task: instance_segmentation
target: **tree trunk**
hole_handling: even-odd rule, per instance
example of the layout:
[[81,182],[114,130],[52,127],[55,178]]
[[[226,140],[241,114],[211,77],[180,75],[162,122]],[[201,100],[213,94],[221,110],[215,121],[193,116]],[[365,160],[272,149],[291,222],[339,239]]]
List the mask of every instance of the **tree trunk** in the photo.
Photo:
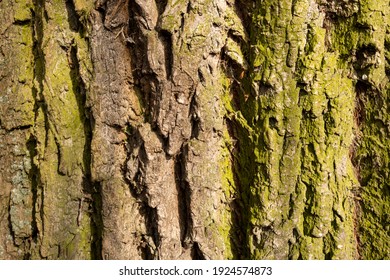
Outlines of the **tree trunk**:
[[162,0],[0,0],[0,259],[390,259],[390,109],[389,105],[390,45],[390,5],[386,0]]

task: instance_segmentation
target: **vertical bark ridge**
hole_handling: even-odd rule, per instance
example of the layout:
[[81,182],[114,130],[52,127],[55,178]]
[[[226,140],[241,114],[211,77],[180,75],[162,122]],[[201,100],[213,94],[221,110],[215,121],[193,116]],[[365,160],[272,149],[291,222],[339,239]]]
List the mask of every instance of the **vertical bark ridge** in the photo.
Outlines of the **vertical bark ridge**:
[[[388,88],[388,79],[387,70],[388,66],[386,36],[389,25],[389,10],[388,3],[384,1],[354,1],[355,9],[354,15],[338,21],[333,30],[335,39],[333,44],[339,47],[341,53],[350,66],[351,70],[350,78],[354,81],[355,99],[355,111],[354,142],[351,148],[351,155],[358,181],[355,185],[352,195],[355,199],[355,236],[357,244],[357,258],[368,259],[385,259],[389,257],[388,249],[374,249],[378,248],[387,248],[390,241],[389,232],[385,225],[388,221],[388,217],[384,214],[388,206],[389,196],[387,191],[388,187],[386,176],[387,145],[385,139],[389,132],[381,125],[387,122],[385,113]],[[347,34],[344,38],[340,34]]]
[[[224,180],[224,171],[229,172],[228,161],[225,169],[223,150],[224,142],[221,136],[223,132],[223,104],[219,103],[224,93],[223,87],[218,86],[222,78],[218,62],[229,29],[220,22],[208,21],[198,24],[205,19],[206,12],[210,7],[203,2],[185,1],[177,5],[169,1],[162,3],[151,1],[137,1],[129,3],[131,18],[123,39],[130,49],[134,58],[132,62],[136,90],[143,96],[142,101],[146,119],[133,121],[128,144],[136,147],[128,150],[126,175],[133,192],[139,190],[139,198],[150,207],[156,210],[157,230],[159,234],[158,258],[191,258],[195,251],[197,256],[203,255],[207,258],[221,258],[231,255],[231,248],[225,248],[226,241],[220,240],[220,233],[229,240],[227,229],[230,222],[227,202],[220,204],[214,194],[225,196],[221,184]],[[213,3],[212,8],[232,21],[234,13],[232,5],[222,1],[218,5]],[[206,200],[209,206],[220,210],[215,214],[196,208],[199,202]],[[210,145],[204,141],[210,136],[215,137],[215,146],[210,151]],[[219,215],[219,211],[226,212],[223,220],[215,219]],[[187,219],[187,225],[178,231],[183,218]],[[213,123],[213,113],[218,113],[218,122]],[[210,154],[210,160],[201,159],[204,154]],[[216,89],[217,95],[213,98],[212,91]],[[217,166],[209,165],[215,161],[219,162]],[[208,243],[215,241],[215,245],[209,247]],[[213,172],[208,174],[207,168],[212,168]],[[209,44],[216,39],[212,48]],[[189,210],[179,208],[189,206]],[[156,243],[148,246],[156,248]],[[195,243],[198,249],[192,249]],[[180,13],[181,19],[175,16]],[[136,134],[140,137],[130,137]],[[184,193],[184,197],[179,196]]]
[[[84,112],[85,88],[84,83],[79,76],[81,69],[78,60],[84,63],[88,58],[79,57],[84,48],[88,47],[79,33],[77,23],[74,18],[75,12],[69,4],[64,2],[47,3],[40,1],[34,2],[35,28],[36,59],[39,73],[36,81],[39,85],[40,100],[43,110],[39,112],[37,118],[38,158],[43,199],[41,203],[42,214],[41,220],[39,257],[52,259],[85,258],[90,258],[90,218],[88,214],[90,199],[84,184],[87,173],[83,157],[85,150],[88,125]],[[46,129],[44,137],[41,131],[42,127]]]
[[126,149],[127,135],[126,129],[128,123],[136,123],[141,116],[138,98],[133,89],[134,82],[131,67],[132,59],[129,51],[124,41],[129,17],[128,1],[97,1],[94,7],[86,7],[86,14],[90,13],[91,24],[90,31],[90,42],[92,61],[94,60],[92,89],[87,101],[91,109],[93,121],[91,152],[92,156],[91,177],[93,182],[100,185],[101,206],[102,259],[141,259],[142,251],[139,246],[142,242],[142,237],[145,233],[145,218],[140,214],[142,205],[133,197],[123,174],[126,164],[127,153]]
[[354,24],[355,31],[359,38],[355,44],[353,66],[355,71],[356,85],[356,97],[360,112],[355,136],[357,144],[354,155],[354,163],[358,167],[360,183],[356,205],[356,212],[357,226],[356,233],[359,243],[359,256],[363,259],[389,259],[388,247],[390,243],[389,224],[388,210],[389,202],[387,162],[388,162],[388,140],[389,131],[387,127],[388,119],[387,115],[388,107],[388,53],[389,8],[387,1],[367,1],[361,3],[359,13]]
[[[89,128],[84,111],[86,88],[83,80],[82,65],[86,61],[81,56],[82,52],[87,52],[87,45],[75,26],[69,9],[64,2],[46,3],[42,1],[29,1],[21,2],[8,1],[2,4],[2,10],[7,8],[12,12],[2,18],[2,22],[11,29],[1,31],[3,38],[11,37],[2,47],[7,53],[4,67],[20,71],[5,75],[7,81],[19,80],[18,85],[6,85],[0,90],[19,97],[12,96],[12,101],[2,103],[1,122],[5,129],[17,130],[23,133],[17,138],[25,143],[15,149],[20,150],[15,158],[10,158],[10,168],[3,166],[2,181],[6,179],[8,171],[21,183],[15,181],[8,195],[10,201],[9,218],[10,226],[5,229],[4,236],[12,234],[11,243],[1,250],[2,258],[21,258],[21,254],[26,258],[66,259],[71,258],[90,258],[90,219],[88,211],[90,201],[87,197],[89,192],[85,178],[88,177],[88,164],[83,157],[87,152],[87,136]],[[7,121],[7,110],[16,110],[21,116]],[[10,143],[7,139],[12,134],[6,133],[3,143]],[[22,166],[18,161],[17,156],[22,160]],[[23,48],[13,50],[16,46]]]
[[350,213],[353,203],[347,198],[354,183],[351,164],[348,158],[349,148],[352,138],[351,119],[352,106],[345,106],[353,92],[353,82],[347,78],[348,68],[337,64],[338,50],[327,50],[327,32],[324,26],[326,15],[322,6],[313,1],[280,1],[273,3],[266,1],[257,1],[251,11],[252,15],[249,52],[250,64],[250,73],[246,81],[246,91],[240,99],[243,104],[234,116],[234,121],[239,128],[240,135],[247,135],[247,139],[240,139],[245,150],[241,152],[240,166],[248,166],[247,157],[255,165],[238,175],[244,187],[250,207],[247,220],[247,231],[251,258],[293,259],[354,258],[353,219]]
[[[0,49],[0,90],[1,94],[0,101],[0,144],[1,148],[0,157],[0,233],[3,237],[0,244],[0,259],[21,259],[28,256],[27,252],[30,248],[30,242],[32,218],[32,207],[33,199],[29,176],[32,167],[30,153],[25,147],[33,123],[31,119],[33,111],[34,101],[29,89],[32,85],[33,68],[28,63],[32,56],[31,49],[32,45],[31,34],[31,15],[28,9],[22,14],[17,13],[26,8],[23,4],[10,3],[0,3],[0,10],[11,9],[8,13],[2,12],[0,17],[1,27],[0,34],[1,38]],[[24,71],[18,67],[20,61],[26,66]]]

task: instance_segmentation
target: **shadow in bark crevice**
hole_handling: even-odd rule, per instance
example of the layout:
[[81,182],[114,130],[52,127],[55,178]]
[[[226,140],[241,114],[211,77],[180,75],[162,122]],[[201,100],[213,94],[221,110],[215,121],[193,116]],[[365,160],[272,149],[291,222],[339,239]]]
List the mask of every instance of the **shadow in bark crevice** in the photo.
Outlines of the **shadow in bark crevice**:
[[92,236],[91,245],[91,259],[96,260],[103,260],[102,251],[103,229],[103,218],[102,211],[103,213],[102,204],[102,195],[101,184],[98,182],[96,182],[91,184],[92,190],[91,219],[90,223]]
[[203,252],[202,252],[198,243],[194,241],[192,249],[191,256],[193,260],[204,260],[206,259]]
[[191,216],[191,190],[189,185],[185,178],[186,177],[185,164],[185,154],[189,151],[184,147],[181,148],[181,153],[175,156],[175,170],[174,170],[176,185],[178,196],[179,223],[180,231],[180,235],[182,247],[187,249],[192,241],[191,235],[193,227],[193,222]]

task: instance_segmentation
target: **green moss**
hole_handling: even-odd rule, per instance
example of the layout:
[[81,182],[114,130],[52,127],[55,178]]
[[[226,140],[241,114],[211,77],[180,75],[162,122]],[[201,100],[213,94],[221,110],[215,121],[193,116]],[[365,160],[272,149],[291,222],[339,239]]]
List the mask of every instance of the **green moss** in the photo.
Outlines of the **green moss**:
[[[88,176],[84,157],[88,131],[84,113],[85,94],[88,90],[92,76],[92,64],[89,57],[88,44],[77,31],[72,31],[69,26],[67,6],[64,1],[53,1],[45,3],[46,18],[43,17],[43,6],[36,7],[35,57],[37,64],[35,71],[36,89],[35,95],[44,104],[37,107],[35,122],[35,136],[37,140],[37,164],[40,175],[40,185],[44,190],[44,199],[41,203],[42,221],[37,220],[38,229],[43,239],[40,249],[40,253],[43,257],[67,259],[86,259],[91,257],[90,248],[91,241],[90,216],[85,213],[78,222],[79,211],[85,211],[84,207],[79,209],[79,201],[84,194],[84,177]],[[44,229],[41,224],[45,225]]]
[[75,8],[79,16],[88,16],[94,7],[95,5],[95,1],[91,0],[74,0],[73,3],[74,1]]
[[360,253],[362,258],[367,259],[389,259],[389,254],[390,238],[388,234],[389,214],[390,197],[386,189],[388,186],[387,179],[389,175],[387,169],[389,162],[389,146],[387,132],[383,129],[382,122],[387,122],[389,118],[387,113],[382,113],[383,104],[388,98],[388,89],[383,92],[381,97],[373,95],[372,89],[368,89],[364,95],[359,97],[364,101],[366,115],[364,123],[361,127],[361,134],[360,145],[357,150],[356,155],[356,159],[361,167],[360,172],[362,189],[360,189],[361,203],[361,212],[359,222],[359,227],[361,247]]
[[[240,95],[250,97],[239,99],[243,104],[239,112],[228,106],[229,115],[236,127],[240,149],[238,160],[240,167],[237,172],[245,201],[249,208],[243,219],[248,235],[248,246],[251,258],[308,258],[312,259],[335,258],[351,258],[355,255],[356,242],[353,231],[353,202],[347,199],[355,181],[350,162],[348,166],[349,150],[353,137],[352,133],[354,102],[347,102],[354,98],[354,83],[348,76],[348,64],[340,60],[344,53],[350,53],[351,49],[333,37],[322,25],[319,14],[313,9],[308,19],[308,10],[311,9],[305,1],[296,1],[291,7],[289,2],[269,3],[265,1],[258,1],[258,5],[252,11],[252,28],[251,32],[249,69],[251,73],[244,83],[243,91]],[[336,23],[334,30],[344,30],[342,24]],[[334,214],[335,209],[344,219],[338,221],[338,216]],[[332,50],[327,44],[329,40],[335,43]],[[339,246],[343,242],[348,245]]]
[[15,0],[12,7],[13,8],[14,16],[14,21],[17,22],[23,22],[30,21],[31,19],[31,9],[33,5],[32,0]]
[[232,221],[234,218],[232,212],[231,206],[234,199],[237,194],[237,190],[235,186],[233,170],[232,165],[232,155],[229,148],[234,146],[230,137],[226,129],[223,133],[223,140],[224,142],[221,148],[220,160],[218,164],[220,171],[222,186],[223,193],[226,199],[226,209],[222,210],[220,217],[220,224],[217,230],[222,238],[222,242],[226,249],[224,259],[232,259],[233,257],[232,239],[234,239],[237,234],[232,227]]

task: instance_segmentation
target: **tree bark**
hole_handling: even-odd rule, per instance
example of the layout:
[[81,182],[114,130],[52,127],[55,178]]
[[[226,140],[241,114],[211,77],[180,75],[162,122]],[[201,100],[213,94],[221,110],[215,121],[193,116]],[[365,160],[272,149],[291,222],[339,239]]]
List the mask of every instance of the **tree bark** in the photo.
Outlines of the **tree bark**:
[[390,191],[389,184],[390,122],[389,116],[390,6],[386,0],[207,0],[0,0],[0,259],[390,259]]

